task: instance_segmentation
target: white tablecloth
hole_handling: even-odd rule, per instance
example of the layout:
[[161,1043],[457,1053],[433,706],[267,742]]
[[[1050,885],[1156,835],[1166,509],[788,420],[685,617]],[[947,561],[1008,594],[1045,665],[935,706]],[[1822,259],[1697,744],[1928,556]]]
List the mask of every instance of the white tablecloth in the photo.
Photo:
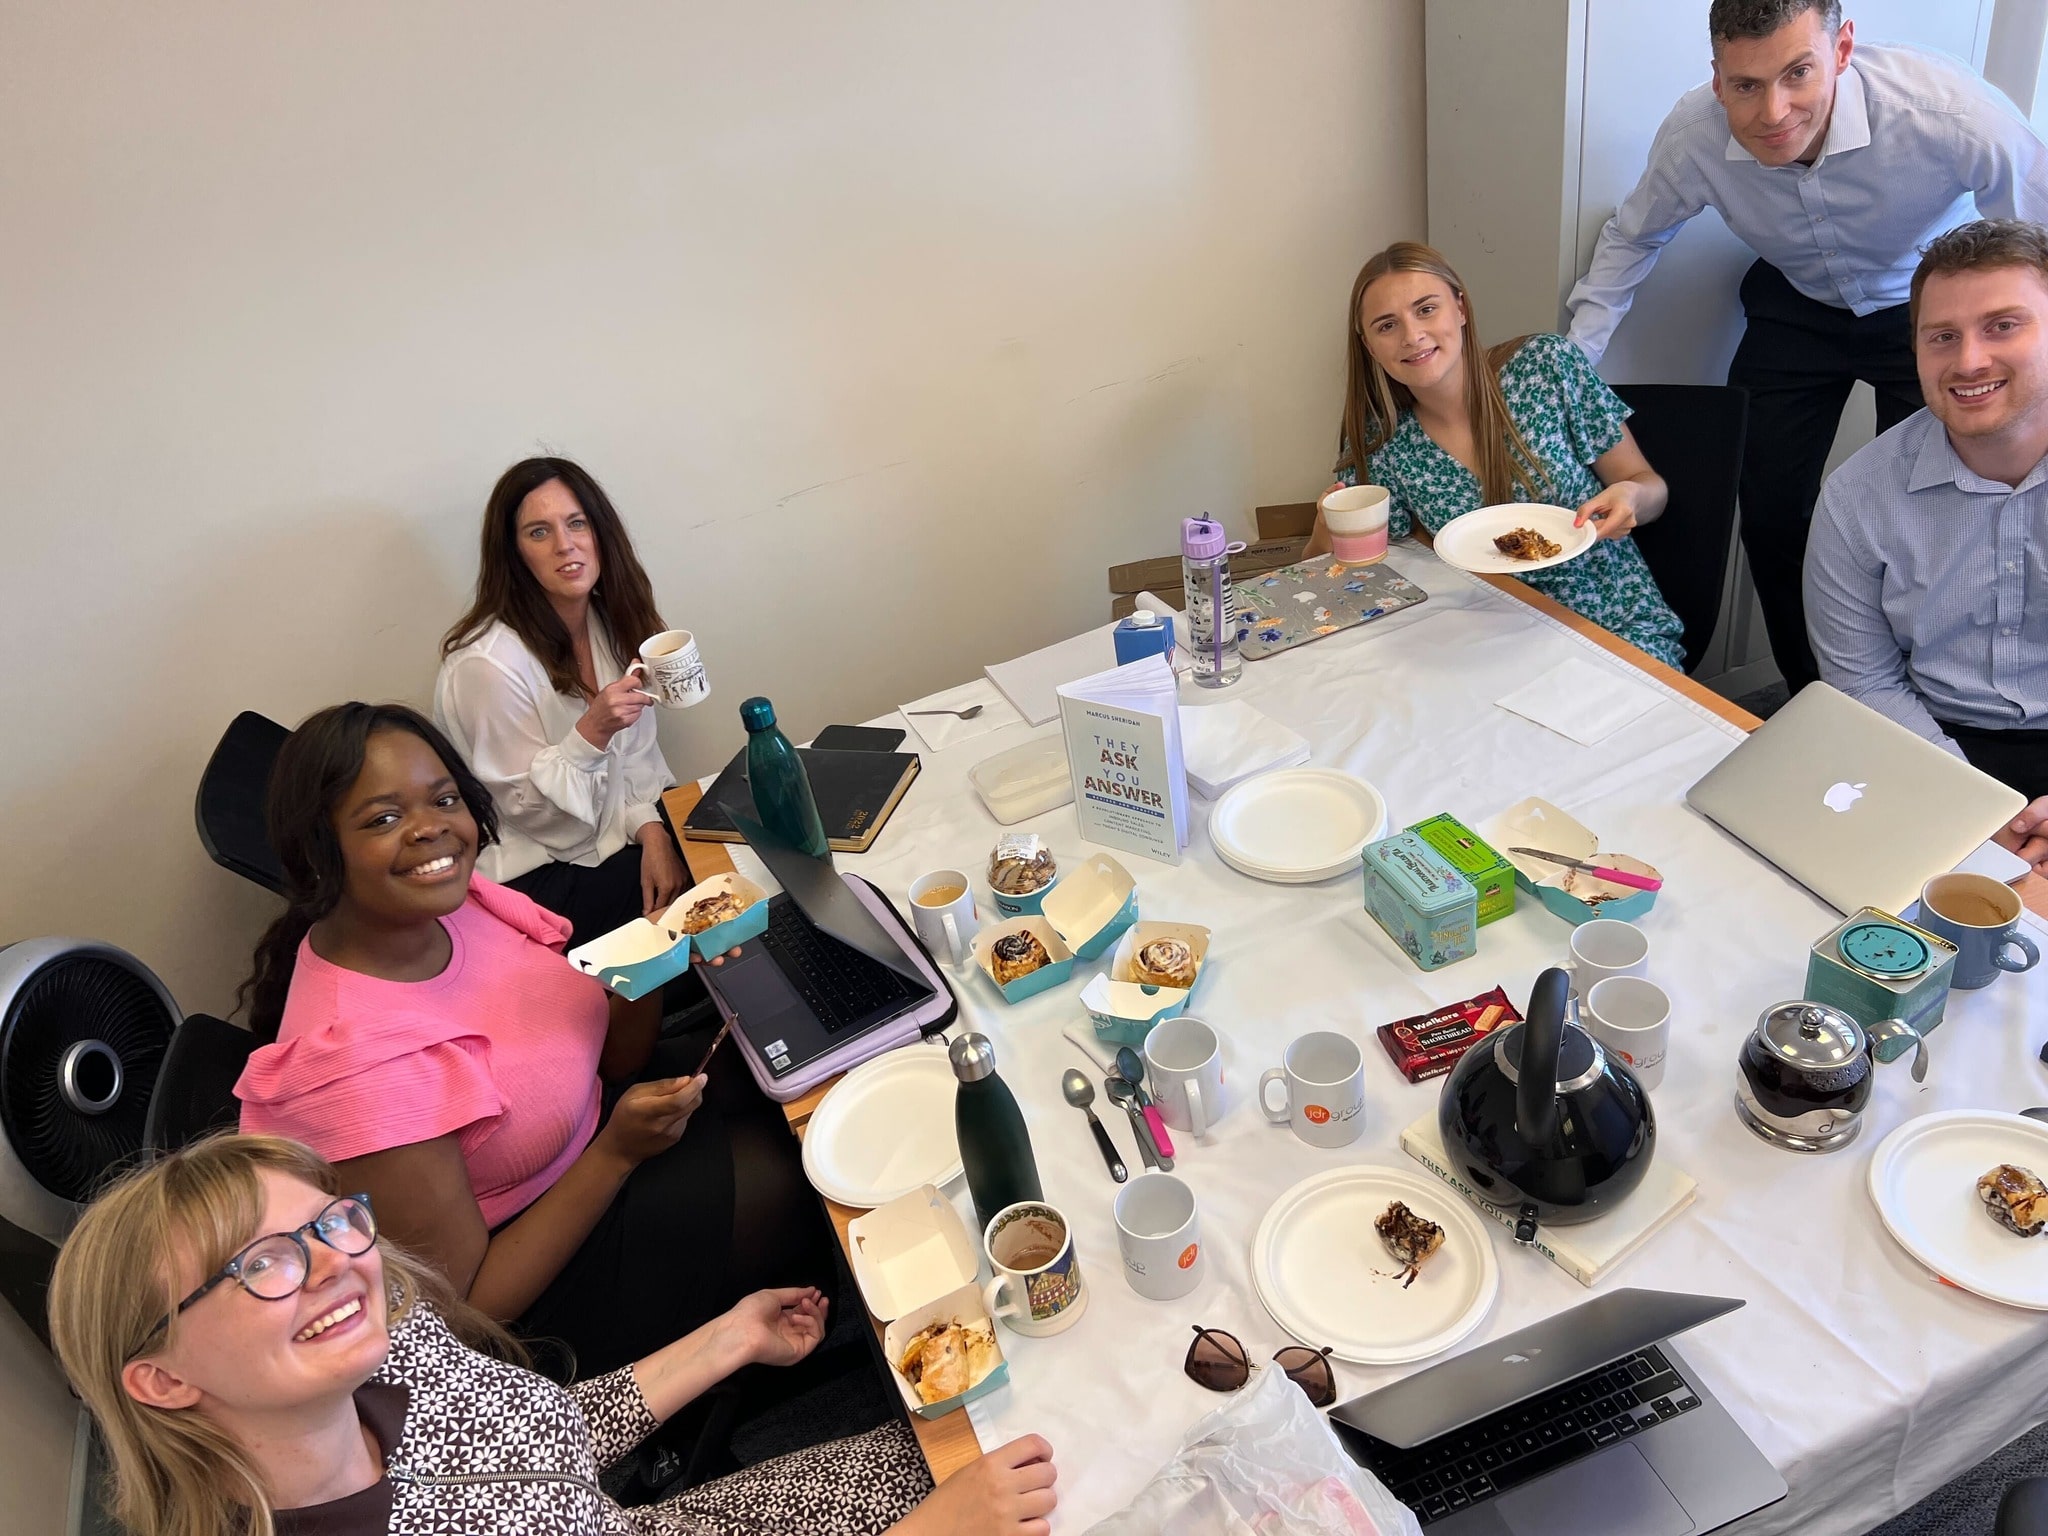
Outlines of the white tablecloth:
[[[1743,1297],[1748,1306],[1682,1337],[1684,1354],[1791,1485],[1790,1497],[1732,1530],[1853,1536],[1904,1507],[2048,1415],[2048,1320],[1938,1284],[1883,1232],[1866,1189],[1871,1149],[1906,1117],[1957,1107],[2019,1108],[2048,1100],[2048,1076],[2036,1059],[2048,967],[1953,997],[1920,1086],[1902,1064],[1882,1068],[1860,1140],[1833,1155],[1806,1158],[1769,1147],[1740,1126],[1731,1107],[1737,1049],[1764,1007],[1802,994],[1807,947],[1835,922],[1833,912],[1682,804],[1685,789],[1740,741],[1740,732],[1675,694],[1592,750],[1496,707],[1494,700],[1569,657],[1625,666],[1567,629],[1416,550],[1397,546],[1392,563],[1432,593],[1422,607],[1248,666],[1232,691],[1311,740],[1315,763],[1360,773],[1385,793],[1395,828],[1447,810],[1474,826],[1529,793],[1551,799],[1597,831],[1603,848],[1651,860],[1669,884],[1643,925],[1652,940],[1650,974],[1676,999],[1668,1078],[1655,1094],[1661,1156],[1699,1180],[1699,1200],[1603,1282]],[[1519,1003],[1539,970],[1563,956],[1569,928],[1532,902],[1482,931],[1478,957],[1432,974],[1415,969],[1366,916],[1356,875],[1305,888],[1262,884],[1227,869],[1206,842],[1207,803],[1196,799],[1185,861],[1176,868],[1128,855],[1144,917],[1199,921],[1216,935],[1191,1011],[1226,1035],[1231,1108],[1206,1144],[1182,1136],[1177,1170],[1198,1192],[1210,1271],[1194,1295],[1169,1305],[1139,1300],[1122,1281],[1110,1212],[1113,1189],[1080,1116],[1058,1097],[1059,1072],[1082,1061],[1062,1029],[1087,1022],[1076,996],[1095,967],[1014,1008],[973,972],[957,981],[963,1025],[984,1031],[1027,1115],[1047,1197],[1069,1214],[1093,1297],[1082,1321],[1054,1339],[1004,1337],[1012,1384],[969,1408],[984,1447],[1033,1431],[1053,1443],[1060,1472],[1058,1529],[1077,1533],[1126,1502],[1216,1399],[1179,1373],[1193,1323],[1229,1329],[1261,1360],[1288,1341],[1255,1298],[1246,1248],[1269,1201],[1307,1175],[1360,1160],[1413,1169],[1397,1133],[1432,1106],[1441,1083],[1406,1084],[1371,1034],[1377,1025],[1503,984]],[[902,900],[913,875],[943,865],[979,871],[999,830],[964,780],[971,764],[1033,734],[1020,726],[926,758],[924,772],[871,854],[841,861]],[[1337,1028],[1361,1042],[1367,1058],[1368,1130],[1351,1149],[1318,1152],[1262,1119],[1247,1092],[1292,1037]],[[1503,1271],[1499,1302],[1464,1348],[1581,1302],[1593,1294],[1500,1230],[1490,1231]],[[1082,854],[1072,806],[1027,822],[1064,857]],[[1414,1368],[1338,1367],[1340,1395],[1360,1394]],[[1105,1121],[1137,1169],[1121,1117]]]

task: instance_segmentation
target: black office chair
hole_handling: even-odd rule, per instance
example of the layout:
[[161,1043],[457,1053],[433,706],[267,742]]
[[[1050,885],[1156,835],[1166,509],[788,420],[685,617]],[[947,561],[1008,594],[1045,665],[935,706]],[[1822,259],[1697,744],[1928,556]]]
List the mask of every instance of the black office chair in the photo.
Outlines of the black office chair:
[[1664,597],[1683,622],[1686,672],[1698,668],[1719,620],[1729,553],[1735,529],[1739,477],[1746,432],[1748,392],[1735,387],[1703,385],[1621,385],[1615,391],[1634,413],[1629,423],[1642,451],[1670,488],[1670,502],[1659,518],[1633,534]]
[[195,1014],[185,1019],[173,1034],[157,1073],[144,1124],[144,1143],[152,1152],[170,1152],[216,1129],[233,1129],[239,1121],[239,1102],[231,1091],[257,1041],[250,1031],[210,1015]]
[[281,866],[269,844],[265,828],[265,806],[271,771],[279,750],[290,733],[287,728],[255,712],[245,711],[234,718],[215,748],[199,781],[194,814],[202,847],[215,862],[280,895],[285,887]]

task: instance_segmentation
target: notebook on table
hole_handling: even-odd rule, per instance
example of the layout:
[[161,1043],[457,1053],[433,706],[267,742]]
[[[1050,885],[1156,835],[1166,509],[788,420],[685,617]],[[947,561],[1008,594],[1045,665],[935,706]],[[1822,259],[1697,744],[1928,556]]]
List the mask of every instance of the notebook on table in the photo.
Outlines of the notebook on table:
[[[852,853],[866,852],[918,775],[922,762],[916,753],[798,748],[831,850]],[[744,748],[725,767],[683,823],[682,834],[687,840],[735,843],[743,840],[725,807],[726,803],[752,804],[745,773]]]

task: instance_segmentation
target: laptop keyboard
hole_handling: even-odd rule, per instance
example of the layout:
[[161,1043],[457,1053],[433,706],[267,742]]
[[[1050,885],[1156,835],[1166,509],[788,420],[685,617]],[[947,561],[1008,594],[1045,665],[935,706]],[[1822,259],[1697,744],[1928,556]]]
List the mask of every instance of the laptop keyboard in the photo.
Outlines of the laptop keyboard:
[[1385,1483],[1425,1526],[1700,1405],[1700,1399],[1657,1348],[1649,1348],[1483,1419],[1409,1449],[1399,1449],[1333,1419],[1329,1421],[1355,1457]]
[[769,908],[769,923],[762,943],[790,983],[827,1031],[834,1034],[897,1011],[925,995],[894,971],[813,926],[791,902],[773,902]]

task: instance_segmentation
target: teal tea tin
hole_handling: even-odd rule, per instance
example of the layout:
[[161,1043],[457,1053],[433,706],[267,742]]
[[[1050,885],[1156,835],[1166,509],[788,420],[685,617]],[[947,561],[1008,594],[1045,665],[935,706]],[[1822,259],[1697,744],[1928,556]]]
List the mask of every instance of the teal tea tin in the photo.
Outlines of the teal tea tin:
[[1418,967],[1432,971],[1472,956],[1477,951],[1478,893],[1473,884],[1413,832],[1406,831],[1367,846],[1363,852],[1364,907]]
[[1840,1009],[1866,1028],[1894,1017],[1914,1027],[1923,1036],[1942,1021],[1958,951],[1943,938],[1878,909],[1866,907],[1849,917],[1811,946],[1804,998]]

